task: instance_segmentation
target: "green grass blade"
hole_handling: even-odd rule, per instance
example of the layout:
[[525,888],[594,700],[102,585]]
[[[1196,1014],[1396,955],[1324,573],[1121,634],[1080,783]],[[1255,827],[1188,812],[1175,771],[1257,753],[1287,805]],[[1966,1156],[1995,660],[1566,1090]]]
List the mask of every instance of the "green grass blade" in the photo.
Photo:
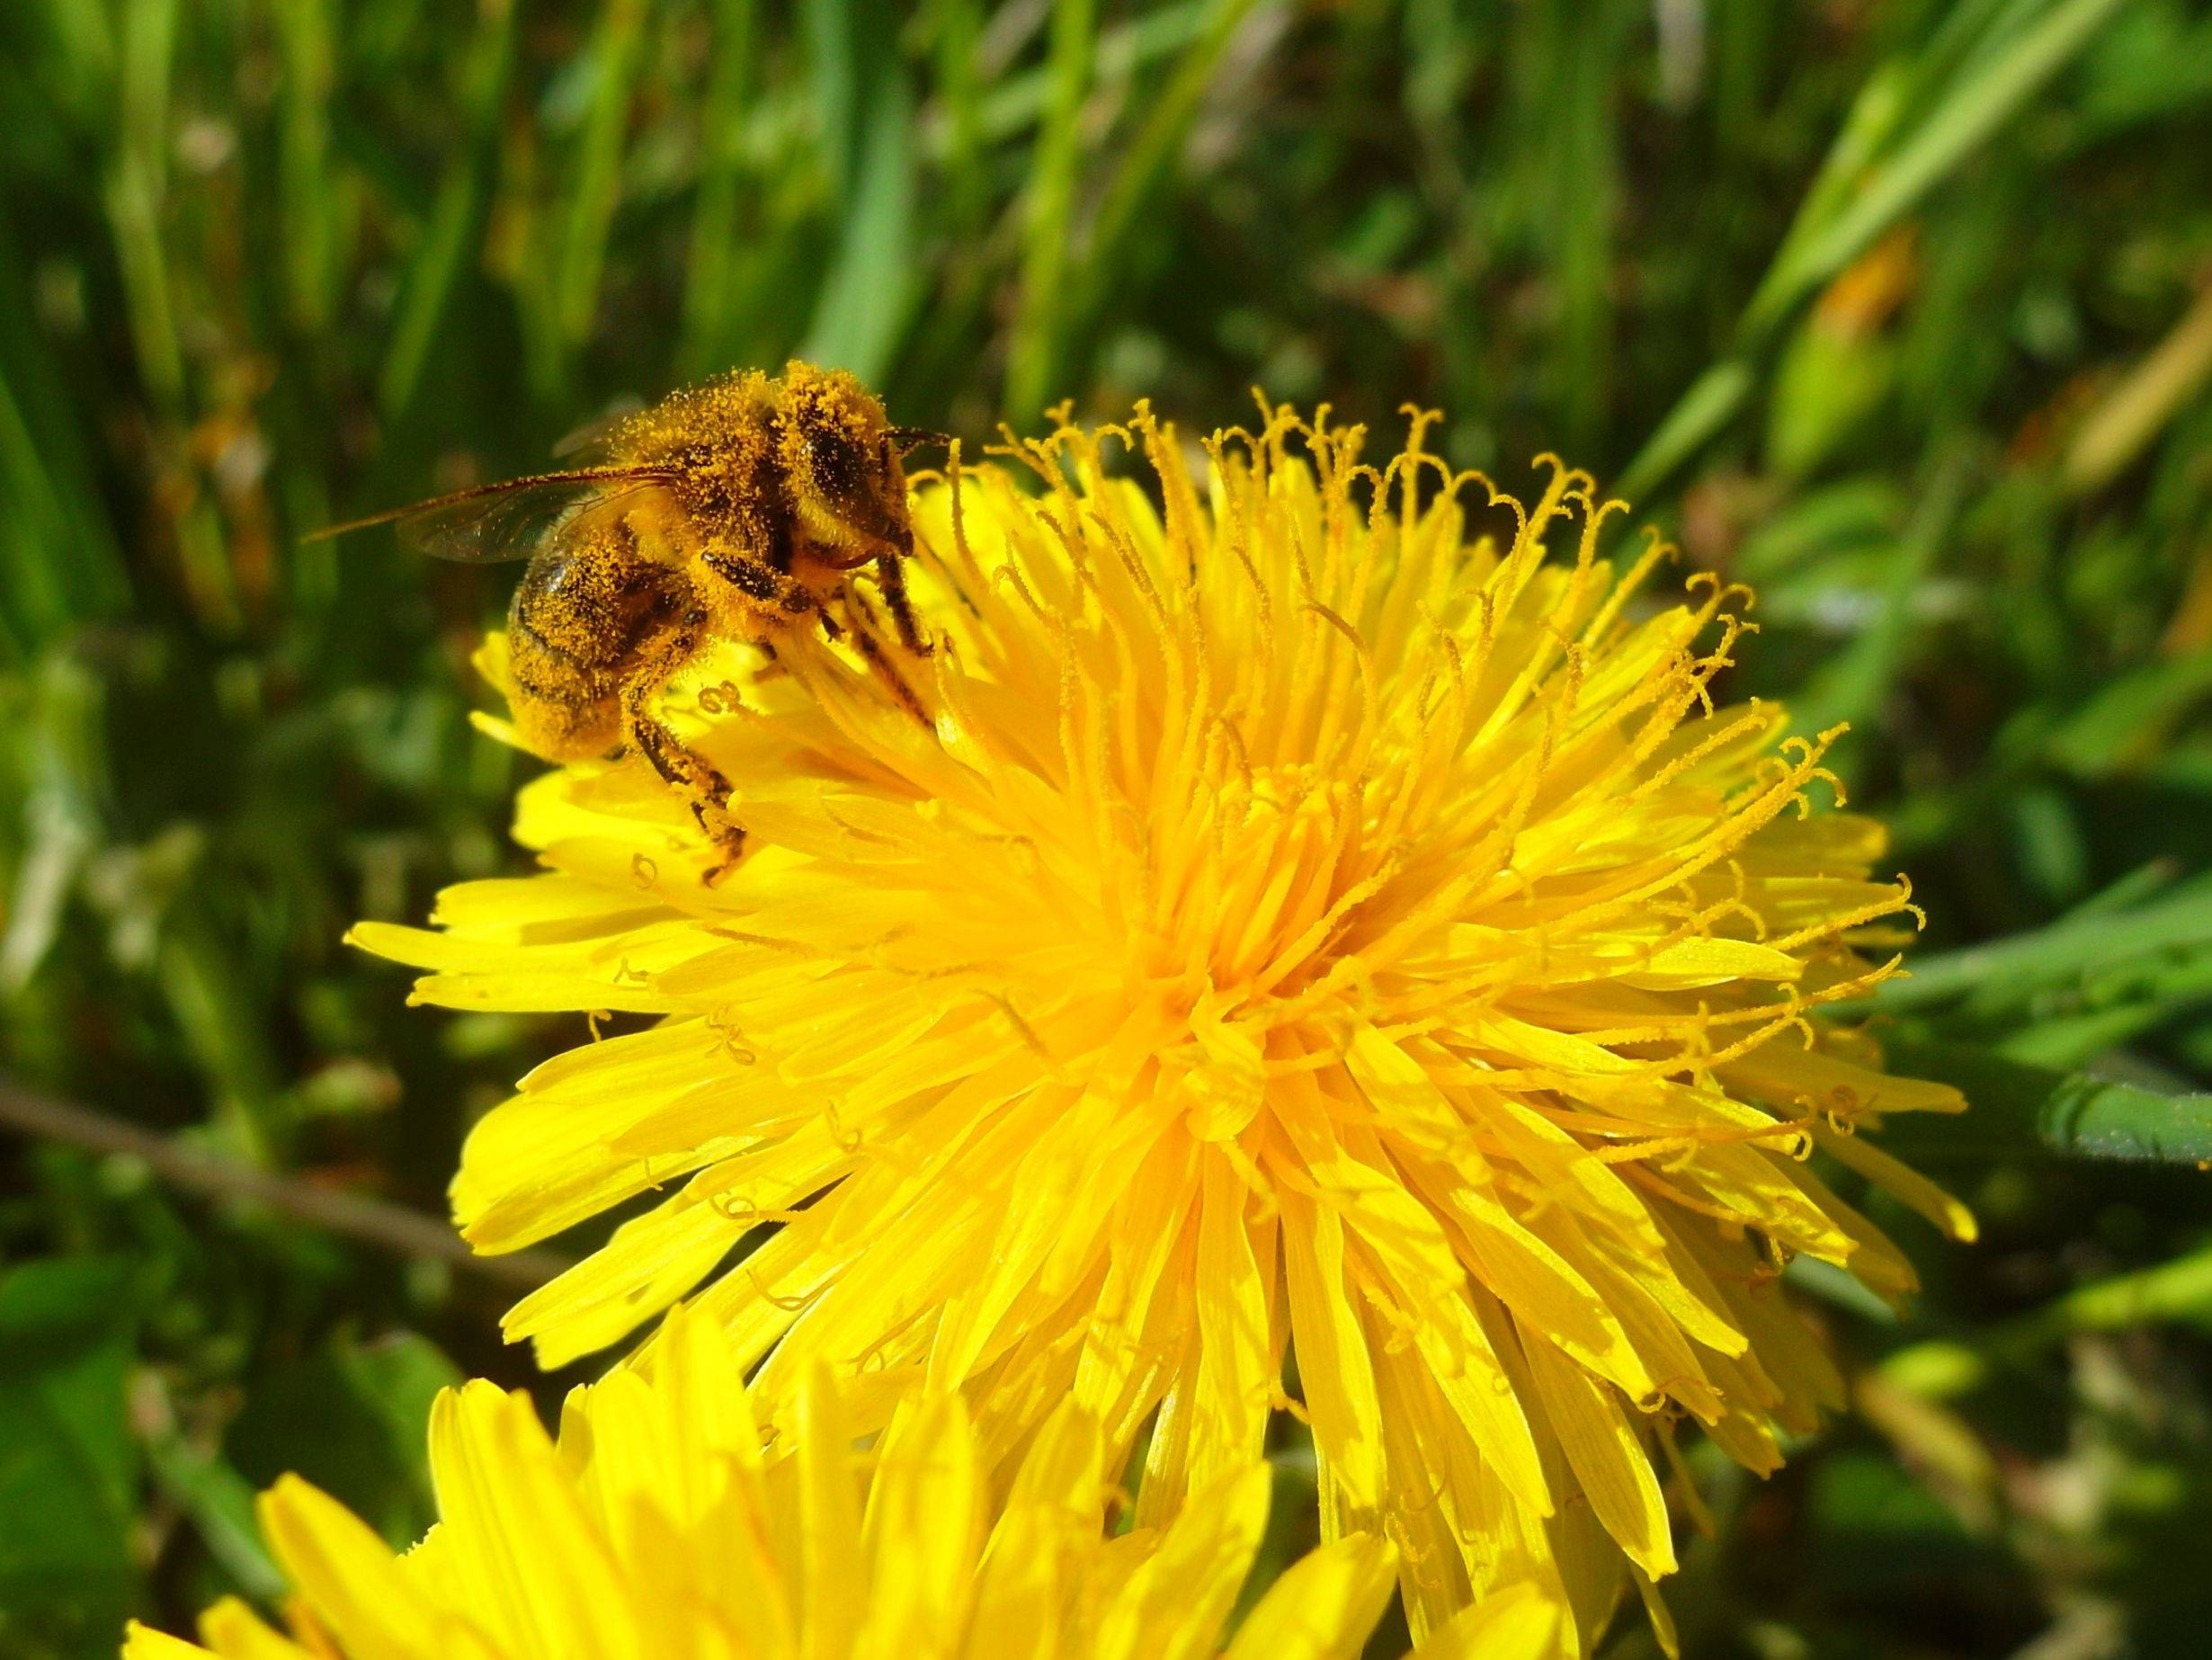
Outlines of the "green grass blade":
[[1122,147],[1093,227],[1076,298],[1066,305],[1060,325],[1069,335],[1086,327],[1110,308],[1114,283],[1128,267],[1138,231],[1170,185],[1176,158],[1229,44],[1253,7],[1253,0],[1216,0],[1202,16],[1202,25],[1174,67],[1165,86],[1146,102],[1146,113],[1134,138]]
[[2127,0],[2068,0],[2020,34],[2006,49],[1983,53],[1846,203],[1770,278],[1768,308],[1753,308],[1744,326],[1755,334],[1779,319],[1776,314],[1833,277],[1992,135],[2083,48],[2097,31]]
[[870,382],[881,380],[911,310],[914,288],[911,226],[916,173],[913,146],[912,96],[905,70],[895,49],[895,19],[887,7],[836,6],[843,23],[835,56],[844,61],[836,79],[850,84],[843,112],[855,129],[825,144],[828,155],[849,169],[834,199],[842,210],[835,253],[817,299],[803,354],[820,362],[848,368]]
[[489,203],[497,154],[498,128],[514,65],[513,11],[504,4],[487,7],[479,34],[470,49],[463,101],[468,137],[463,151],[448,165],[420,241],[403,274],[389,343],[378,376],[379,403],[388,416],[396,415],[411,406],[425,365],[446,325]]
[[732,334],[740,200],[747,172],[744,142],[744,120],[756,79],[758,47],[757,16],[753,0],[716,0],[710,13],[710,67],[701,121],[700,175],[692,217],[684,295],[682,341],[678,358],[685,379],[698,379],[723,366],[727,342]]
[[[2013,22],[2026,8],[1976,7],[1975,17],[1996,15],[1985,34],[1969,48],[1944,31],[1914,64],[1878,75],[1863,89],[1778,253],[1736,326],[1730,353],[1690,386],[1623,470],[1617,489],[1632,499],[1646,495],[1732,420],[1757,383],[1763,356],[1795,311],[1967,159],[2091,41],[2097,31],[2127,0],[2066,0],[2023,27]],[[1927,85],[1953,57],[1961,66],[1949,85],[1937,89]]]
[[1536,254],[1548,270],[1556,297],[1549,352],[1548,405],[1558,412],[1558,442],[1571,453],[1592,445],[1608,397],[1613,311],[1610,287],[1619,199],[1619,137],[1615,111],[1619,27],[1602,12],[1538,5],[1521,11],[1518,58],[1521,102],[1508,112],[1526,138],[1517,209]]
[[2047,736],[2041,749],[2046,758],[2075,776],[2094,779],[2122,775],[2163,755],[2187,717],[2212,698],[2212,648],[2148,663],[2104,684]]
[[1798,731],[1813,735],[1841,724],[1864,723],[1877,718],[1904,670],[1911,644],[1913,602],[1934,568],[1960,510],[1965,494],[1964,469],[1956,462],[1941,467],[1923,495],[1895,551],[1877,615],[1846,648],[1826,659],[1789,701],[1794,724]]
[[1886,1378],[1930,1399],[1952,1399],[1989,1384],[1994,1372],[2031,1365],[2042,1352],[2080,1333],[2124,1332],[2168,1324],[2212,1328],[2212,1245],[2149,1267],[2083,1284],[2030,1312],[1985,1327],[1973,1334],[1971,1343],[1947,1338],[1914,1343],[1897,1350],[1883,1361],[1879,1369]]
[[1970,1111],[1940,1122],[1927,1114],[1895,1118],[1884,1126],[1884,1146],[1909,1161],[1978,1161],[2038,1155],[2093,1160],[2191,1165],[2212,1161],[2212,1094],[2169,1094],[2088,1074],[2021,1063],[1964,1045],[1893,1040],[1884,1043],[1891,1067],[1903,1074],[1949,1083],[1967,1094]]
[[971,234],[982,222],[987,210],[989,183],[983,164],[982,76],[977,61],[982,22],[977,0],[943,0],[937,10],[937,31],[933,53],[934,95],[941,110],[941,170],[949,195],[941,219],[957,234]]
[[841,195],[852,189],[859,174],[864,53],[887,46],[881,39],[864,44],[856,7],[844,0],[807,0],[799,13],[808,53],[813,120],[823,173],[833,192]]
[[344,217],[353,191],[333,172],[328,114],[337,79],[337,41],[329,0],[285,0],[271,8],[283,63],[278,162],[287,308],[296,326],[312,335],[327,328],[337,300]]
[[2117,915],[2103,912],[2064,918],[2046,927],[1989,942],[1912,959],[1910,976],[1885,983],[1874,1000],[1884,1012],[1919,1011],[1970,995],[1986,1004],[1996,998],[2022,998],[2041,990],[2077,985],[2093,974],[2139,960],[2212,951],[2212,878],[2181,885],[2155,902]]
[[1997,1346],[2014,1350],[2038,1341],[2056,1341],[2077,1332],[2129,1330],[2150,1323],[2182,1322],[2212,1327],[2212,1245],[2154,1267],[2081,1286],[2027,1319],[2011,1322],[1999,1329]]
[[183,359],[174,310],[161,216],[167,175],[169,102],[177,19],[176,0],[128,0],[121,26],[120,108],[115,152],[104,194],[140,376],[156,406],[174,412],[183,403],[185,385]]
[[607,0],[593,42],[591,93],[573,168],[564,192],[566,201],[553,290],[553,334],[540,367],[541,391],[557,395],[564,386],[576,349],[591,336],[597,316],[610,237],[620,192],[620,175],[633,95],[640,65],[646,10],[643,0]]
[[1681,465],[1731,421],[1757,385],[1757,372],[1752,361],[1733,356],[1714,363],[1691,385],[1628,466],[1612,489],[1633,504],[1641,504]]
[[1080,117],[1091,85],[1096,37],[1094,0],[1058,0],[1053,17],[1049,69],[1049,97],[1042,131],[1034,149],[1024,197],[1023,244],[1017,312],[1010,333],[1003,408],[1015,420],[1030,419],[1052,396],[1058,370],[1065,308],[1063,297],[1080,158]]

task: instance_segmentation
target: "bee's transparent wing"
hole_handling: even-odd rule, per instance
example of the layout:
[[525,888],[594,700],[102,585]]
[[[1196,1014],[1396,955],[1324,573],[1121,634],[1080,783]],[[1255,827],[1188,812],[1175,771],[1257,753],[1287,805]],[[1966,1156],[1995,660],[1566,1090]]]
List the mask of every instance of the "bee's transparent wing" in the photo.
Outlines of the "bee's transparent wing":
[[608,412],[568,432],[554,446],[551,453],[571,466],[588,467],[603,463],[611,454],[612,440],[645,406],[634,397],[620,399]]
[[476,487],[316,531],[308,540],[318,540],[390,522],[403,544],[431,557],[459,562],[488,563],[527,558],[549,532],[588,507],[593,511],[643,491],[664,487],[673,476],[669,469],[643,466],[591,468],[530,477]]
[[664,485],[664,473],[604,469],[615,476],[597,478],[559,477],[518,480],[486,490],[423,504],[396,520],[401,544],[430,557],[455,562],[487,563],[527,558],[555,531],[585,512],[597,513],[615,502]]

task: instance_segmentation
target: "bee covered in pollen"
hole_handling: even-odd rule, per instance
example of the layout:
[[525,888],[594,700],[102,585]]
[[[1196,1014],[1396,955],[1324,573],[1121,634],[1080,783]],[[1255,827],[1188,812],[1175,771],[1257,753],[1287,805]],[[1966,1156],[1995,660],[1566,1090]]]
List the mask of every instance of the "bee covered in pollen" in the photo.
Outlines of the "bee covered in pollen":
[[935,435],[887,424],[879,402],[851,374],[792,361],[779,378],[756,370],[724,375],[615,421],[593,438],[587,465],[468,489],[318,532],[324,537],[391,521],[405,542],[432,556],[467,562],[529,559],[508,612],[509,683],[515,728],[530,751],[557,763],[634,750],[683,799],[724,859],[710,881],[731,868],[745,834],[730,811],[731,785],[709,760],[683,744],[654,713],[659,694],[714,642],[730,639],[772,647],[805,629],[846,637],[911,711],[926,719],[878,633],[877,611],[852,582],[866,568],[900,648],[916,657],[930,651],[908,601],[901,562],[914,552],[901,452]]

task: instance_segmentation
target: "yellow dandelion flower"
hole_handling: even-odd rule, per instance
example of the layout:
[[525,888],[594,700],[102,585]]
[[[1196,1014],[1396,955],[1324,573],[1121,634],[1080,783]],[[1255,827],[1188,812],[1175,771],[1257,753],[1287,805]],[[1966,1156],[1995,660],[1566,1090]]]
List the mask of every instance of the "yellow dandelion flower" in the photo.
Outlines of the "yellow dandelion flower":
[[1311,1421],[1325,1538],[1380,1527],[1396,1541],[1415,1634],[1508,1584],[1532,1582],[1571,1605],[1574,1647],[1594,1643],[1631,1563],[1646,1587],[1676,1561],[1653,1455],[1684,1418],[1761,1473],[1842,1394],[1834,1368],[1776,1279],[1795,1254],[1841,1265],[1891,1298],[1913,1284],[1905,1257],[1806,1163],[1815,1147],[1959,1234],[1971,1225],[1956,1203],[1857,1134],[1892,1111],[1958,1109],[1955,1091],[1886,1075],[1872,1044],[1817,1017],[1890,974],[1905,886],[1874,875],[1881,828],[1828,808],[1822,739],[1791,738],[1780,708],[1715,703],[1749,596],[1694,578],[1678,603],[1649,597],[1655,540],[1620,569],[1599,553],[1608,514],[1585,476],[1557,467],[1528,506],[1423,452],[1424,417],[1381,469],[1359,462],[1360,433],[1271,409],[1259,432],[1217,434],[1197,477],[1173,433],[1142,410],[1128,428],[1057,433],[917,488],[917,588],[940,644],[911,674],[933,727],[833,650],[785,651],[771,675],[734,650],[677,721],[736,786],[754,852],[727,883],[670,794],[635,763],[570,766],[524,790],[516,832],[549,873],[449,890],[431,933],[364,924],[361,943],[426,969],[416,996],[455,1007],[630,1013],[656,1022],[554,1059],[475,1129],[453,1192],[459,1221],[479,1249],[518,1248],[648,1191],[674,1190],[507,1318],[553,1364],[617,1340],[697,1285],[777,1411],[817,1363],[863,1380],[869,1424],[918,1390],[964,1391],[995,1465],[1071,1395],[1145,1460],[1140,1513],[1150,1523],[1255,1457],[1277,1407]]
[[[717,1660],[858,1656],[927,1660],[1212,1656],[1257,1551],[1268,1511],[1270,1475],[1262,1463],[1224,1476],[1164,1529],[1110,1536],[1104,1525],[1111,1493],[1100,1425],[1068,1402],[1040,1428],[997,1504],[968,1410],[957,1395],[909,1400],[871,1452],[859,1456],[838,1386],[819,1371],[799,1391],[790,1428],[763,1436],[750,1413],[735,1349],[716,1321],[683,1311],[670,1317],[651,1375],[624,1367],[568,1397],[557,1444],[525,1397],[479,1380],[442,1395],[433,1407],[429,1450],[442,1519],[419,1545],[399,1557],[333,1498],[291,1477],[263,1497],[262,1525],[292,1588],[283,1635],[233,1598],[201,1616],[201,1647],[133,1624],[123,1647],[131,1660]],[[1226,1653],[1256,1660],[1356,1656],[1391,1590],[1391,1548],[1370,1535],[1321,1547],[1282,1574],[1242,1623]],[[1470,1612],[1425,1653],[1538,1660],[1556,1644],[1560,1613],[1532,1593]]]

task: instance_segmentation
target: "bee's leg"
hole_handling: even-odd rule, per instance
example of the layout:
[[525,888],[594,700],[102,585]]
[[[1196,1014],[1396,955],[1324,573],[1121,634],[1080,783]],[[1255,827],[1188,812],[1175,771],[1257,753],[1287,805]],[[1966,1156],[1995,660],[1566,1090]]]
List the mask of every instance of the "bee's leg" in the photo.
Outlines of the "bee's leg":
[[878,556],[874,563],[878,586],[903,647],[914,656],[927,656],[932,650],[932,643],[923,635],[905,584],[903,562],[897,554],[887,551]]
[[701,555],[701,564],[765,609],[797,616],[817,609],[815,595],[798,580],[754,558],[726,551],[712,551]]
[[924,727],[934,728],[934,722],[922,701],[900,673],[875,633],[874,618],[863,596],[848,581],[843,591],[848,610],[848,621],[852,641],[872,672],[896,700]]
[[[647,704],[666,681],[664,675],[637,677],[624,689],[621,699],[623,737],[672,788],[682,795],[705,834],[723,853],[722,864],[705,877],[709,886],[718,882],[735,866],[742,852],[746,833],[727,810],[732,786],[712,763],[687,746],[649,711]],[[673,656],[672,667],[688,655],[689,641]]]

